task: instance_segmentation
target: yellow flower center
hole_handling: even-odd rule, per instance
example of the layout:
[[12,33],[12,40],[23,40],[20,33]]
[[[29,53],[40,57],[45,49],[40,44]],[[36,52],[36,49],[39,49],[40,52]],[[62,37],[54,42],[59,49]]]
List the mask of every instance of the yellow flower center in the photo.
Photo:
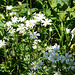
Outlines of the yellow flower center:
[[32,72],[31,75],[34,75]]
[[9,31],[12,32],[12,30]]
[[30,26],[33,24],[29,23]]
[[15,21],[15,18],[13,18],[13,21]]

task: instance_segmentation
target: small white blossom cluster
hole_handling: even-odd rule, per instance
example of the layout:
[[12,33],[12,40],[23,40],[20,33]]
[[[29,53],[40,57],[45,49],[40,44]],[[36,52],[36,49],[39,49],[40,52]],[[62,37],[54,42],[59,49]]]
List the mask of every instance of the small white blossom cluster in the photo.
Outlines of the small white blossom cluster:
[[32,62],[30,66],[31,69],[33,70],[42,69],[43,62],[40,60],[37,62]]
[[[17,32],[19,32],[20,35],[21,33],[23,37],[28,31],[30,38],[31,39],[38,39],[38,35],[39,36],[41,35],[36,31],[32,31],[34,27],[37,23],[38,22],[42,21],[41,22],[42,26],[46,27],[47,25],[51,25],[52,20],[47,18],[46,20],[46,16],[45,18],[44,14],[40,13],[34,13],[33,19],[27,20],[25,16],[23,17],[19,17],[19,18],[15,16],[12,17],[13,14],[14,16],[14,12],[12,12],[10,13],[11,17],[11,21],[6,22],[6,25],[8,33],[10,33],[12,35]],[[15,30],[14,27],[15,23],[17,28]],[[52,31],[52,29],[49,30]],[[16,14],[16,13],[15,12],[15,14]],[[21,24],[18,24],[19,23]],[[35,47],[36,47],[36,46],[35,45]]]
[[11,17],[17,14],[16,12],[12,12],[8,14],[10,15],[8,16],[12,16]]
[[[9,27],[7,29],[8,33],[12,34],[12,36],[15,32],[20,31],[18,32],[23,35],[27,32],[24,30],[28,28],[26,27],[25,26],[22,22],[24,22],[26,19],[25,15],[24,17],[19,17],[18,19],[15,15],[14,17],[11,17],[11,21],[6,22],[6,26]],[[21,24],[16,26],[18,27],[17,30],[13,28],[13,24],[19,22],[20,23],[21,21]]]
[[27,20],[26,23],[26,27],[30,28],[30,29],[34,27],[35,25],[35,20]]
[[41,13],[37,14],[35,12],[33,17],[36,23],[37,22],[41,21],[42,22],[42,26],[46,27],[47,25],[51,25],[52,20],[47,18],[47,20],[45,16],[43,16],[45,15]]
[[26,26],[22,23],[19,25],[18,26],[17,31],[19,31],[19,33],[23,35],[26,34],[26,30],[29,28],[25,27]]
[[69,67],[66,69],[70,70],[68,69],[75,70],[75,64],[74,59],[70,59],[68,63]]
[[[65,29],[67,34],[70,33],[70,30],[72,29],[65,28],[67,29]],[[73,30],[71,32],[71,33],[75,33],[75,28],[73,28]]]
[[11,10],[13,7],[11,4],[10,6],[6,6],[7,11],[8,10]]
[[51,62],[56,64],[58,62],[65,63],[70,66],[66,69],[70,69],[74,70],[75,68],[75,63],[73,58],[72,60],[72,54],[69,54],[69,52],[67,53],[64,54],[66,55],[61,55],[59,54],[60,50],[59,49],[59,45],[53,45],[55,46],[51,46],[46,48],[48,51],[49,52],[45,52],[43,56],[44,58],[49,60]]
[[37,49],[37,45],[39,41],[40,42],[42,41],[38,39],[35,39],[33,43],[33,44],[32,48],[35,49]]
[[11,17],[11,21],[6,22],[6,26],[9,27],[13,26],[14,23],[20,22],[24,22],[26,19],[25,15],[24,17],[19,17],[18,19],[15,15],[14,17]]
[[43,21],[44,18],[45,20],[45,18],[44,14],[40,13],[38,14],[35,12],[33,17],[36,22]]
[[[33,29],[33,28],[36,25],[37,22],[42,21],[43,24],[45,24],[45,21],[44,20],[46,20],[46,22],[48,22],[48,23],[46,23],[46,25],[51,25],[50,21],[51,22],[51,20],[45,19],[45,17],[44,14],[40,14],[40,13],[39,14],[35,14],[33,17],[34,18],[35,16],[37,17],[37,20],[34,19],[26,20],[26,17],[25,16],[24,17],[20,17],[19,18],[15,16],[14,17],[11,17],[11,21],[6,22],[6,25],[8,28],[7,28],[8,33],[12,34],[13,35],[15,32],[18,31],[20,34],[25,35],[26,34],[26,31],[28,29],[30,30],[30,29]],[[40,34],[39,33],[37,33],[37,31],[34,32],[31,32],[31,31],[29,32],[29,35],[30,35],[30,39],[37,39],[39,35],[40,36]],[[17,30],[13,28],[13,25],[17,23],[21,23],[21,24],[17,25],[18,28],[17,28]],[[39,18],[41,19],[39,20]],[[13,15],[13,12],[12,12]],[[38,15],[38,16],[35,15]],[[11,14],[11,13],[10,14]],[[48,21],[47,21],[48,20]]]
[[60,53],[59,46],[60,45],[53,45],[55,46],[50,47],[52,46],[49,47],[51,48],[47,47],[47,51],[49,48],[49,51],[48,52],[44,52],[46,53],[42,56],[46,58],[44,59],[47,59],[54,63],[58,62],[60,60],[59,51]]
[[17,18],[16,16],[12,17],[11,16],[12,23],[23,22],[27,19],[26,18],[25,16],[23,17],[21,17]]

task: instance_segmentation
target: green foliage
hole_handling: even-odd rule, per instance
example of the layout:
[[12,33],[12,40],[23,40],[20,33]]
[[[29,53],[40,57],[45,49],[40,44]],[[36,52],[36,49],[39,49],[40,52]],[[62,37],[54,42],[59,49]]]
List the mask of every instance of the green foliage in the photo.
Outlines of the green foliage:
[[[0,40],[5,40],[7,43],[7,45],[2,48],[0,48],[0,54],[1,58],[0,63],[0,72],[4,74],[4,75],[8,74],[6,75],[29,75],[27,74],[31,71],[30,67],[31,63],[35,61],[38,62],[39,60],[43,60],[44,63],[43,68],[45,64],[48,67],[52,67],[48,69],[48,68],[41,70],[37,70],[37,74],[35,75],[44,75],[42,74],[48,75],[52,75],[55,73],[51,71],[58,71],[60,69],[62,74],[65,75],[72,75],[74,72],[69,71],[66,69],[65,71],[65,66],[67,67],[67,64],[64,63],[64,66],[61,62],[61,66],[59,63],[56,63],[57,68],[56,69],[55,65],[51,65],[49,64],[54,64],[43,58],[42,57],[45,52],[48,52],[47,48],[51,45],[53,46],[56,43],[60,45],[60,50],[59,54],[61,55],[65,55],[65,53],[69,52],[74,55],[71,57],[75,59],[75,39],[74,41],[75,37],[73,39],[72,37],[72,33],[71,32],[74,27],[75,23],[75,0],[34,0],[19,0],[20,1],[24,2],[23,3],[18,5],[17,2],[18,4],[18,0],[7,0],[1,0],[0,5],[1,12],[0,13]],[[8,31],[7,29],[6,22],[11,21],[11,17],[16,16],[17,18],[25,16],[26,18],[26,19],[24,22],[19,22],[13,23],[12,27],[15,29],[17,29],[18,25],[20,25],[22,23],[25,25],[26,25],[26,20],[30,20],[30,19],[32,20],[35,12],[38,13],[38,12],[43,13],[45,14],[46,18],[47,20],[47,18],[52,20],[52,25],[44,27],[44,26],[41,25],[44,23],[38,22],[37,21],[36,27],[35,25],[32,31],[32,29],[28,30],[26,30],[26,34],[24,35],[19,34],[18,30],[13,36],[8,33],[10,29]],[[40,33],[40,37],[37,37],[42,40],[41,44],[40,41],[36,46],[38,47],[35,49],[32,48],[34,44],[33,45],[34,39],[29,39],[29,31],[33,32],[32,33],[36,31]],[[6,7],[8,5],[13,5],[13,8],[11,10],[7,10]],[[66,28],[69,28],[70,30],[71,31],[67,34],[68,30],[66,33]],[[16,15],[10,15],[8,14],[12,12],[16,13]],[[49,31],[49,28],[52,28],[52,31]],[[75,35],[75,33],[73,33],[74,37]],[[36,4],[38,6],[35,6]],[[6,39],[4,38],[5,36],[6,38]],[[34,3],[35,5],[33,5]],[[70,74],[68,73],[70,72]]]

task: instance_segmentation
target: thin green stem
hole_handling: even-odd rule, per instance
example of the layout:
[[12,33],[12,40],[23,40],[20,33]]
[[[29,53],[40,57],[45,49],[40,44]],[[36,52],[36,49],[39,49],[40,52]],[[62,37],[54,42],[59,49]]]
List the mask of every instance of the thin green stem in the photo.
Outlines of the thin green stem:
[[6,63],[7,53],[6,55],[7,51],[6,53],[6,47],[4,47],[4,51],[5,61]]
[[30,0],[30,15],[32,12],[31,10],[32,6],[32,0]]
[[[51,37],[51,32],[49,30],[49,37]],[[51,42],[50,40],[49,44]]]
[[63,22],[61,20],[61,42],[63,47],[63,40],[62,42],[63,38]]
[[28,0],[26,0],[27,6],[27,19],[28,17]]
[[58,35],[61,40],[61,36],[56,26],[55,27],[55,22],[53,25],[58,34]]

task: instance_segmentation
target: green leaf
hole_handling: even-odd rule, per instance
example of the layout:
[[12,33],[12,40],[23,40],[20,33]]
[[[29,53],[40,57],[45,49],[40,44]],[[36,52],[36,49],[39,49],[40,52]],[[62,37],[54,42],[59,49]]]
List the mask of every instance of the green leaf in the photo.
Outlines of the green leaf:
[[0,35],[3,36],[2,30],[1,32],[0,30]]
[[13,27],[17,27],[17,26],[16,22],[14,25],[13,23]]
[[75,12],[72,12],[69,14],[73,16],[74,19],[75,15]]
[[43,1],[42,3],[43,0],[37,0],[41,5],[43,5]]
[[31,10],[32,13],[38,10],[37,8],[34,8],[32,9]]
[[67,13],[63,11],[60,11],[58,14],[60,18],[61,19],[65,19]]
[[12,7],[14,8],[12,9],[20,9],[25,8],[27,4],[24,3],[24,4]]
[[50,9],[46,9],[46,13],[47,17],[51,15],[51,13]]
[[20,13],[26,13],[27,12],[27,8],[23,8]]
[[58,5],[58,3],[62,6],[65,4],[70,5],[71,1],[70,3],[71,0],[52,0],[53,3],[57,3]]
[[26,45],[25,50],[28,51],[29,49],[28,45],[27,47]]
[[4,22],[3,24],[0,20],[0,27],[4,27]]

